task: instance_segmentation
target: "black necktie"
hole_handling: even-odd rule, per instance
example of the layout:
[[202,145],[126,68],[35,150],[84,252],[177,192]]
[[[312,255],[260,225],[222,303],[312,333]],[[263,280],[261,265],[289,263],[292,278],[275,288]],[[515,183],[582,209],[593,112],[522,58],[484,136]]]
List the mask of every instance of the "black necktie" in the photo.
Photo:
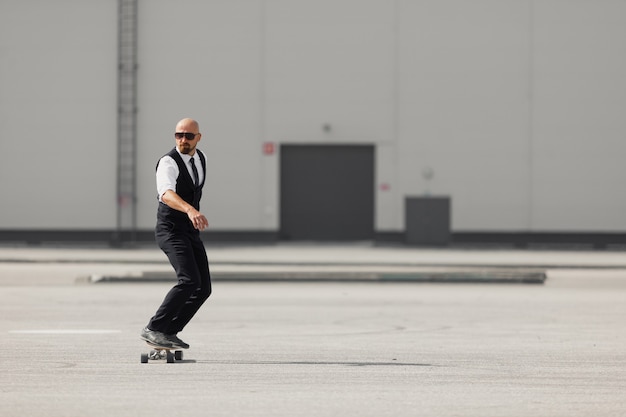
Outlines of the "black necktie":
[[194,158],[192,157],[190,160],[194,177],[194,183],[197,187],[199,184],[199,177],[197,169],[194,162]]

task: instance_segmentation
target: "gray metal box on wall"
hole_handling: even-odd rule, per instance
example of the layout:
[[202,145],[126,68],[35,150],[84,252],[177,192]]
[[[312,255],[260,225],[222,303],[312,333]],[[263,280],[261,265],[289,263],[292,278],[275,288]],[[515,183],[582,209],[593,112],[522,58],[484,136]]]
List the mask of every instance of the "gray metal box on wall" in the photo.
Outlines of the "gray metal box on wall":
[[450,197],[406,197],[405,204],[405,228],[406,244],[411,245],[436,246],[444,246],[449,243],[450,233]]

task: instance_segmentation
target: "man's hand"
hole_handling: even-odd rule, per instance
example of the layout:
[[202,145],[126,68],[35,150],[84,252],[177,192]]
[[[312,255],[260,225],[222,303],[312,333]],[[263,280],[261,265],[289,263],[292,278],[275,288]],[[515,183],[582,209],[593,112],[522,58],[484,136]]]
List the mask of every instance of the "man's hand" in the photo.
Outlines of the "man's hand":
[[195,229],[197,229],[201,231],[208,227],[208,221],[205,216],[194,208],[191,208],[187,213],[187,214]]

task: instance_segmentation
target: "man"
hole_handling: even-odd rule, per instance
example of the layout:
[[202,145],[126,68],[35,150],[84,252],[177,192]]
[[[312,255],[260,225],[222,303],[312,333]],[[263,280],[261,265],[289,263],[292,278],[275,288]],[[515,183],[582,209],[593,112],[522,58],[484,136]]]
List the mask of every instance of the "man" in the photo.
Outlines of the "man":
[[156,172],[157,189],[159,201],[155,234],[158,245],[167,256],[177,275],[178,282],[168,293],[155,314],[141,333],[140,338],[158,346],[187,349],[189,345],[178,338],[177,334],[180,333],[211,294],[211,283],[208,262],[204,246],[198,233],[208,227],[208,221],[200,211],[200,201],[206,173],[206,160],[204,154],[196,147],[202,136],[199,130],[199,123],[192,119],[184,118],[176,126],[175,135],[176,147],[158,161]]

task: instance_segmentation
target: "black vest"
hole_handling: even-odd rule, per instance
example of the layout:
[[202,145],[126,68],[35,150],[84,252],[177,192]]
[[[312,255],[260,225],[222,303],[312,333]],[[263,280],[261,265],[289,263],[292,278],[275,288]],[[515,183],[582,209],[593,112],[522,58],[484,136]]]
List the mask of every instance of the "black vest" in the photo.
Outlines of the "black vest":
[[[200,210],[200,200],[202,196],[202,190],[206,177],[206,161],[204,155],[197,150],[194,156],[199,157],[203,171],[205,174],[201,183],[196,186],[183,160],[175,148],[165,155],[172,157],[177,164],[179,169],[179,174],[177,178],[175,192],[185,201],[193,206],[196,210]],[[171,208],[163,202],[159,202],[157,214],[158,220],[167,220],[175,222],[185,221],[189,221],[187,214]]]

